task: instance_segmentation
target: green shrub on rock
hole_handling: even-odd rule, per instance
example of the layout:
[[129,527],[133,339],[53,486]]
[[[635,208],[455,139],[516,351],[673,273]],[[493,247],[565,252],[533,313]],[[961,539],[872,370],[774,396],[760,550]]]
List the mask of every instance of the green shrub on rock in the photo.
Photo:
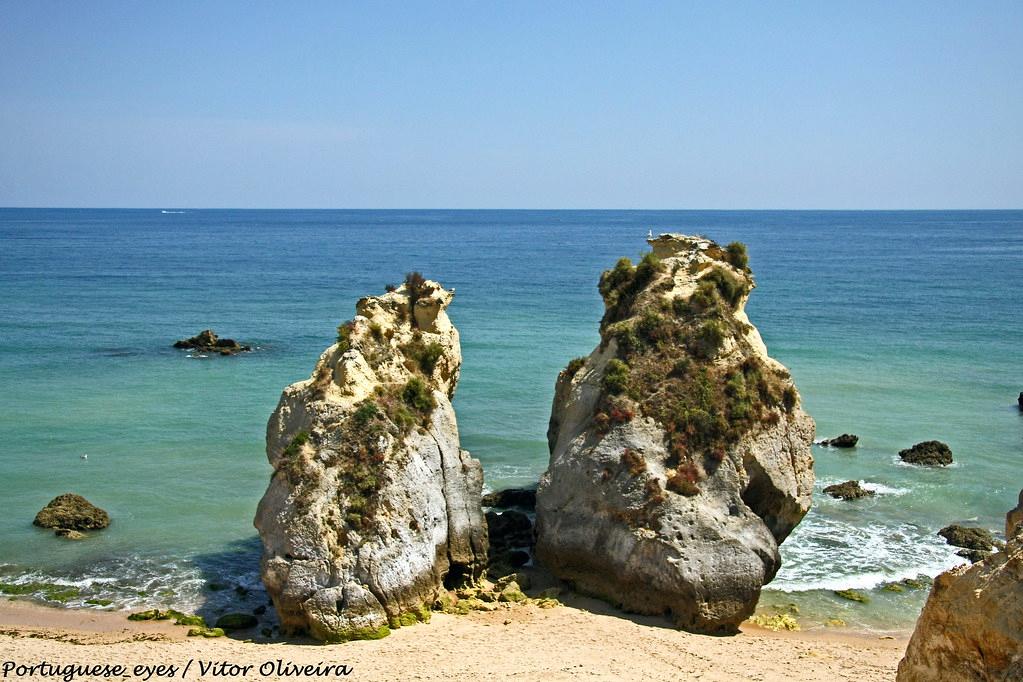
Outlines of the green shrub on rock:
[[411,408],[422,414],[427,414],[433,410],[436,406],[436,402],[429,388],[423,380],[419,377],[413,377],[405,384],[401,394],[402,400]]
[[614,358],[608,362],[603,379],[603,387],[608,393],[613,395],[623,393],[626,389],[629,376],[629,366],[623,361]]

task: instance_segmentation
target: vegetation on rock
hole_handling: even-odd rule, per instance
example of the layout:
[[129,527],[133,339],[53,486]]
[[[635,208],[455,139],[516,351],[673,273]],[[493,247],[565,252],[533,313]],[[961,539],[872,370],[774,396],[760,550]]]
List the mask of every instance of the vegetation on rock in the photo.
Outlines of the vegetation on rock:
[[[618,356],[608,361],[602,381],[603,394],[595,420],[604,432],[628,413],[654,418],[664,426],[676,475],[669,479],[668,490],[686,495],[698,493],[697,482],[722,461],[729,447],[760,426],[771,426],[796,407],[799,398],[786,373],[766,366],[746,345],[747,325],[735,317],[736,310],[751,288],[745,246],[735,242],[717,256],[719,260],[732,266],[693,261],[700,275],[693,293],[668,300],[657,290],[672,289],[672,281],[666,278],[663,286],[653,280],[666,275],[662,261],[648,253],[636,267],[625,257],[601,276],[599,287],[607,308],[601,324],[603,346],[614,339]],[[726,343],[738,349],[723,363],[719,356]],[[573,375],[571,364],[565,374]]]

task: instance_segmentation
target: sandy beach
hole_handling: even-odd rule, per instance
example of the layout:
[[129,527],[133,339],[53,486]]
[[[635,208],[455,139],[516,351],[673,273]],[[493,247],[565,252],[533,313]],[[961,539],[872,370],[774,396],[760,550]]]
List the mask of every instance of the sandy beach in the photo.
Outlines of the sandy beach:
[[[543,610],[535,606],[509,606],[490,613],[476,612],[466,616],[435,614],[430,624],[401,628],[382,640],[326,646],[306,642],[258,643],[228,638],[201,640],[185,637],[186,629],[166,623],[136,623],[125,620],[126,612],[54,609],[22,601],[0,603],[0,665],[9,660],[18,665],[119,664],[127,667],[122,679],[145,679],[146,673],[134,666],[161,664],[175,667],[172,679],[230,679],[241,680],[334,679],[337,669],[321,676],[288,675],[275,664],[279,658],[286,665],[348,665],[350,680],[565,680],[574,679],[677,680],[685,679],[782,681],[855,679],[862,682],[893,679],[907,639],[826,632],[775,633],[747,624],[740,635],[729,637],[698,636],[669,628],[659,619],[623,614],[597,601],[577,597],[572,605]],[[241,667],[220,675],[200,672],[200,662],[226,662]],[[55,676],[16,675],[17,669],[8,671],[3,679],[61,679]],[[260,674],[260,667],[267,663],[268,674]],[[75,679],[105,679],[93,676]]]

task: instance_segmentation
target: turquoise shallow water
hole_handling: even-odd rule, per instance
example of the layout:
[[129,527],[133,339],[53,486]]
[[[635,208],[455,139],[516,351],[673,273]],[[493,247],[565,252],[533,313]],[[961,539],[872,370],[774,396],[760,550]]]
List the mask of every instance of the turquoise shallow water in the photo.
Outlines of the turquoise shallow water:
[[[884,581],[937,572],[960,561],[934,532],[949,522],[969,521],[998,531],[1023,482],[1023,420],[1014,401],[1023,384],[1020,347],[1023,277],[1023,212],[205,211],[0,209],[0,498],[0,582],[39,580],[80,585],[83,597],[109,596],[121,604],[165,603],[214,611],[230,600],[260,600],[253,512],[270,474],[263,452],[264,425],[284,386],[307,375],[339,322],[352,316],[355,300],[416,269],[458,291],[449,313],[461,330],[465,360],[456,403],[464,445],[483,461],[491,488],[534,482],[547,462],[545,434],[555,375],[570,357],[587,354],[596,342],[601,307],[595,280],[620,256],[641,254],[647,229],[705,234],[720,241],[745,240],[758,283],[747,310],[775,357],[790,367],[822,437],[850,430],[862,437],[853,453],[815,448],[819,481],[814,508],[783,548],[785,565],[764,602],[798,604],[809,623],[836,616],[860,628],[895,629],[912,623],[924,594],[875,592],[868,606],[838,600],[831,589],[873,587]],[[52,497],[72,489],[110,511],[114,525],[78,544],[61,541],[29,524],[36,511]],[[192,360],[169,343],[207,327],[254,344],[259,351],[242,357]],[[959,463],[945,471],[900,466],[897,450],[931,437],[949,442]],[[865,480],[880,493],[871,500],[843,504],[818,493],[824,485],[850,478]],[[211,582],[253,591],[209,590]]]

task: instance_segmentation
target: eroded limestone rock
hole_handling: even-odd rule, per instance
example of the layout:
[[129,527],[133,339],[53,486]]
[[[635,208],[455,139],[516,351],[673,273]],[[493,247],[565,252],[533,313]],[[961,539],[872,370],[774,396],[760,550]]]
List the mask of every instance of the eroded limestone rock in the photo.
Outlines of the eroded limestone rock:
[[557,576],[632,612],[671,615],[680,627],[699,632],[732,632],[753,613],[762,585],[771,580],[780,566],[779,545],[809,509],[814,478],[811,451],[814,429],[785,367],[768,356],[766,347],[743,310],[753,283],[742,244],[723,248],[703,238],[664,234],[649,241],[654,251],[635,267],[625,259],[600,278],[606,311],[601,324],[601,343],[588,357],[572,361],[558,377],[548,435],[552,458],[537,492],[537,557]]
[[429,609],[445,588],[480,579],[487,562],[487,535],[481,507],[482,471],[478,461],[460,448],[457,424],[450,400],[457,384],[461,362],[459,335],[445,312],[454,295],[436,283],[410,276],[406,284],[392,292],[359,300],[354,319],[338,328],[338,341],[322,354],[310,379],[287,386],[267,427],[267,456],[275,471],[254,519],[264,545],[262,576],[286,632],[306,632],[320,640],[337,641],[384,636],[390,627],[429,618]]

